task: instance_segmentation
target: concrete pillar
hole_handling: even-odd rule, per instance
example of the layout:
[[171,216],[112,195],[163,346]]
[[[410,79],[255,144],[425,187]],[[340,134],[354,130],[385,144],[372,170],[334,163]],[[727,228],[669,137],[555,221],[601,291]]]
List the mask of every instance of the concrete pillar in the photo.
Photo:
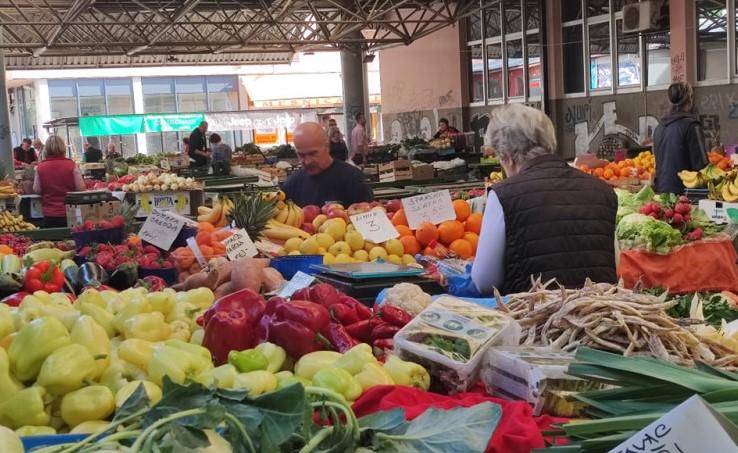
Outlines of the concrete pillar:
[[35,121],[37,125],[37,134],[39,139],[45,142],[49,135],[49,132],[42,126],[52,120],[48,82],[48,79],[39,79],[34,82],[34,97],[36,104],[36,117]]
[[[351,132],[356,124],[354,118],[357,112],[363,112],[368,120],[368,110],[365,101],[365,87],[363,53],[358,45],[341,51],[341,62],[343,90],[343,103],[346,122],[346,140],[350,151],[354,145],[351,142]],[[355,36],[357,39],[361,38],[361,34],[357,31]],[[369,121],[367,121],[367,136],[370,133],[369,128]]]
[[[546,46],[547,58],[545,62],[546,66],[546,75],[547,79],[546,88],[547,92],[546,97],[552,99],[558,99],[563,97],[564,91],[564,76],[561,21],[561,0],[546,0],[545,8],[546,20]],[[569,70],[578,70],[578,68],[569,68]]]
[[[141,114],[145,113],[143,95],[142,82],[141,77],[133,77],[132,82],[134,109],[134,114]],[[148,154],[147,149],[146,135],[143,133],[136,134],[137,149],[137,153]]]
[[13,173],[14,169],[12,149],[12,144],[10,130],[9,103],[6,82],[6,75],[4,53],[0,50],[0,151],[0,167],[3,177]]
[[697,62],[695,32],[695,13],[694,0],[670,0],[669,7],[670,17],[671,77],[672,82],[683,82],[694,83],[696,78],[696,64]]

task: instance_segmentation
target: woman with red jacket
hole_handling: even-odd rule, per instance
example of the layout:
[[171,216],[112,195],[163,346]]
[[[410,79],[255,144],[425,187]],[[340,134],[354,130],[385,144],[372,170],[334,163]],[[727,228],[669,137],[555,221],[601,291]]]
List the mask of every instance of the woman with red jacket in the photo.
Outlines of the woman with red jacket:
[[79,168],[73,160],[66,158],[66,145],[61,137],[52,135],[47,139],[44,150],[45,158],[37,167],[34,182],[34,192],[41,195],[45,228],[63,227],[67,226],[66,213],[64,201],[67,192],[81,191],[85,190],[85,185]]

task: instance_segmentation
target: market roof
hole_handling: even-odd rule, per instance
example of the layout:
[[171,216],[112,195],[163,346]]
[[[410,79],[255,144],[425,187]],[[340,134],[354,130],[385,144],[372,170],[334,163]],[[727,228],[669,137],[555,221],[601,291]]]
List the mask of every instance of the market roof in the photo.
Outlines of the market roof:
[[3,31],[0,46],[6,53],[6,64],[9,69],[109,66],[146,66],[166,64],[238,64],[288,62],[296,51],[335,49],[346,46],[361,46],[366,52],[389,46],[406,44],[456,22],[480,7],[477,0],[143,0],[0,0],[0,27]]

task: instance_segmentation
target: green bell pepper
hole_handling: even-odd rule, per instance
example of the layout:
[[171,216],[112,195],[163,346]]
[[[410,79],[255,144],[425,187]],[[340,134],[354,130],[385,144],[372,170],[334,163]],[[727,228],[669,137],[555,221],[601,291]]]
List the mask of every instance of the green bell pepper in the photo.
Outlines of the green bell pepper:
[[268,363],[266,370],[273,373],[277,373],[284,365],[286,358],[286,351],[281,347],[275,344],[269,342],[265,342],[256,346],[254,349],[260,352],[266,356]]
[[0,404],[0,425],[6,426],[13,429],[19,428],[25,425],[42,426],[47,425],[50,420],[50,415],[45,411],[44,398],[45,392],[44,388],[38,386],[34,386],[19,391],[10,398]]
[[365,364],[372,363],[376,364],[378,362],[373,353],[371,346],[365,343],[360,343],[347,351],[331,366],[344,369],[352,375],[355,375],[360,372]]
[[348,371],[341,368],[325,368],[320,370],[313,376],[312,383],[315,386],[325,388],[333,391],[344,397],[349,402],[356,400],[361,394],[363,390],[361,386]]
[[304,386],[308,386],[311,385],[311,381],[301,377],[295,376],[292,372],[288,371],[282,371],[275,373],[275,377],[277,380],[277,389],[281,389],[288,386],[293,384],[298,383]]
[[95,360],[86,347],[79,344],[71,344],[58,349],[48,356],[44,362],[37,378],[36,383],[46,389],[52,395],[62,395],[78,389],[84,386],[87,380],[91,380],[97,371]]
[[238,371],[243,373],[260,370],[266,370],[269,364],[267,357],[261,352],[255,349],[249,349],[242,351],[230,351],[228,354],[228,363],[234,366]]
[[115,411],[115,399],[113,394],[108,387],[101,385],[95,385],[83,388],[67,394],[63,398],[61,404],[61,414],[62,418],[70,427],[74,427],[83,422],[97,420],[102,420],[110,416]]
[[8,351],[11,367],[11,371],[19,381],[30,381],[37,376],[45,359],[56,350],[71,343],[70,335],[66,328],[58,319],[51,317],[44,317],[34,320],[22,327],[13,341]]
[[203,359],[203,356],[173,345],[169,342],[175,342],[204,349],[199,346],[173,340],[171,340],[165,344],[160,344],[155,346],[153,355],[148,367],[149,378],[158,385],[162,384],[164,375],[168,376],[174,383],[183,384],[189,378],[196,376],[208,369],[213,367],[212,362]]

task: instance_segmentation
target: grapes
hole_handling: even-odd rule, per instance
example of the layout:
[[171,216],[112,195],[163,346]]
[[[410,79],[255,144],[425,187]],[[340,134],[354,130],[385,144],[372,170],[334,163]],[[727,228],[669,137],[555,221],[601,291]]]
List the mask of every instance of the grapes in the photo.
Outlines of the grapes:
[[13,252],[15,255],[22,256],[26,253],[28,247],[33,243],[32,239],[26,236],[22,235],[18,235],[10,233],[0,234],[0,244],[4,244],[13,249]]

